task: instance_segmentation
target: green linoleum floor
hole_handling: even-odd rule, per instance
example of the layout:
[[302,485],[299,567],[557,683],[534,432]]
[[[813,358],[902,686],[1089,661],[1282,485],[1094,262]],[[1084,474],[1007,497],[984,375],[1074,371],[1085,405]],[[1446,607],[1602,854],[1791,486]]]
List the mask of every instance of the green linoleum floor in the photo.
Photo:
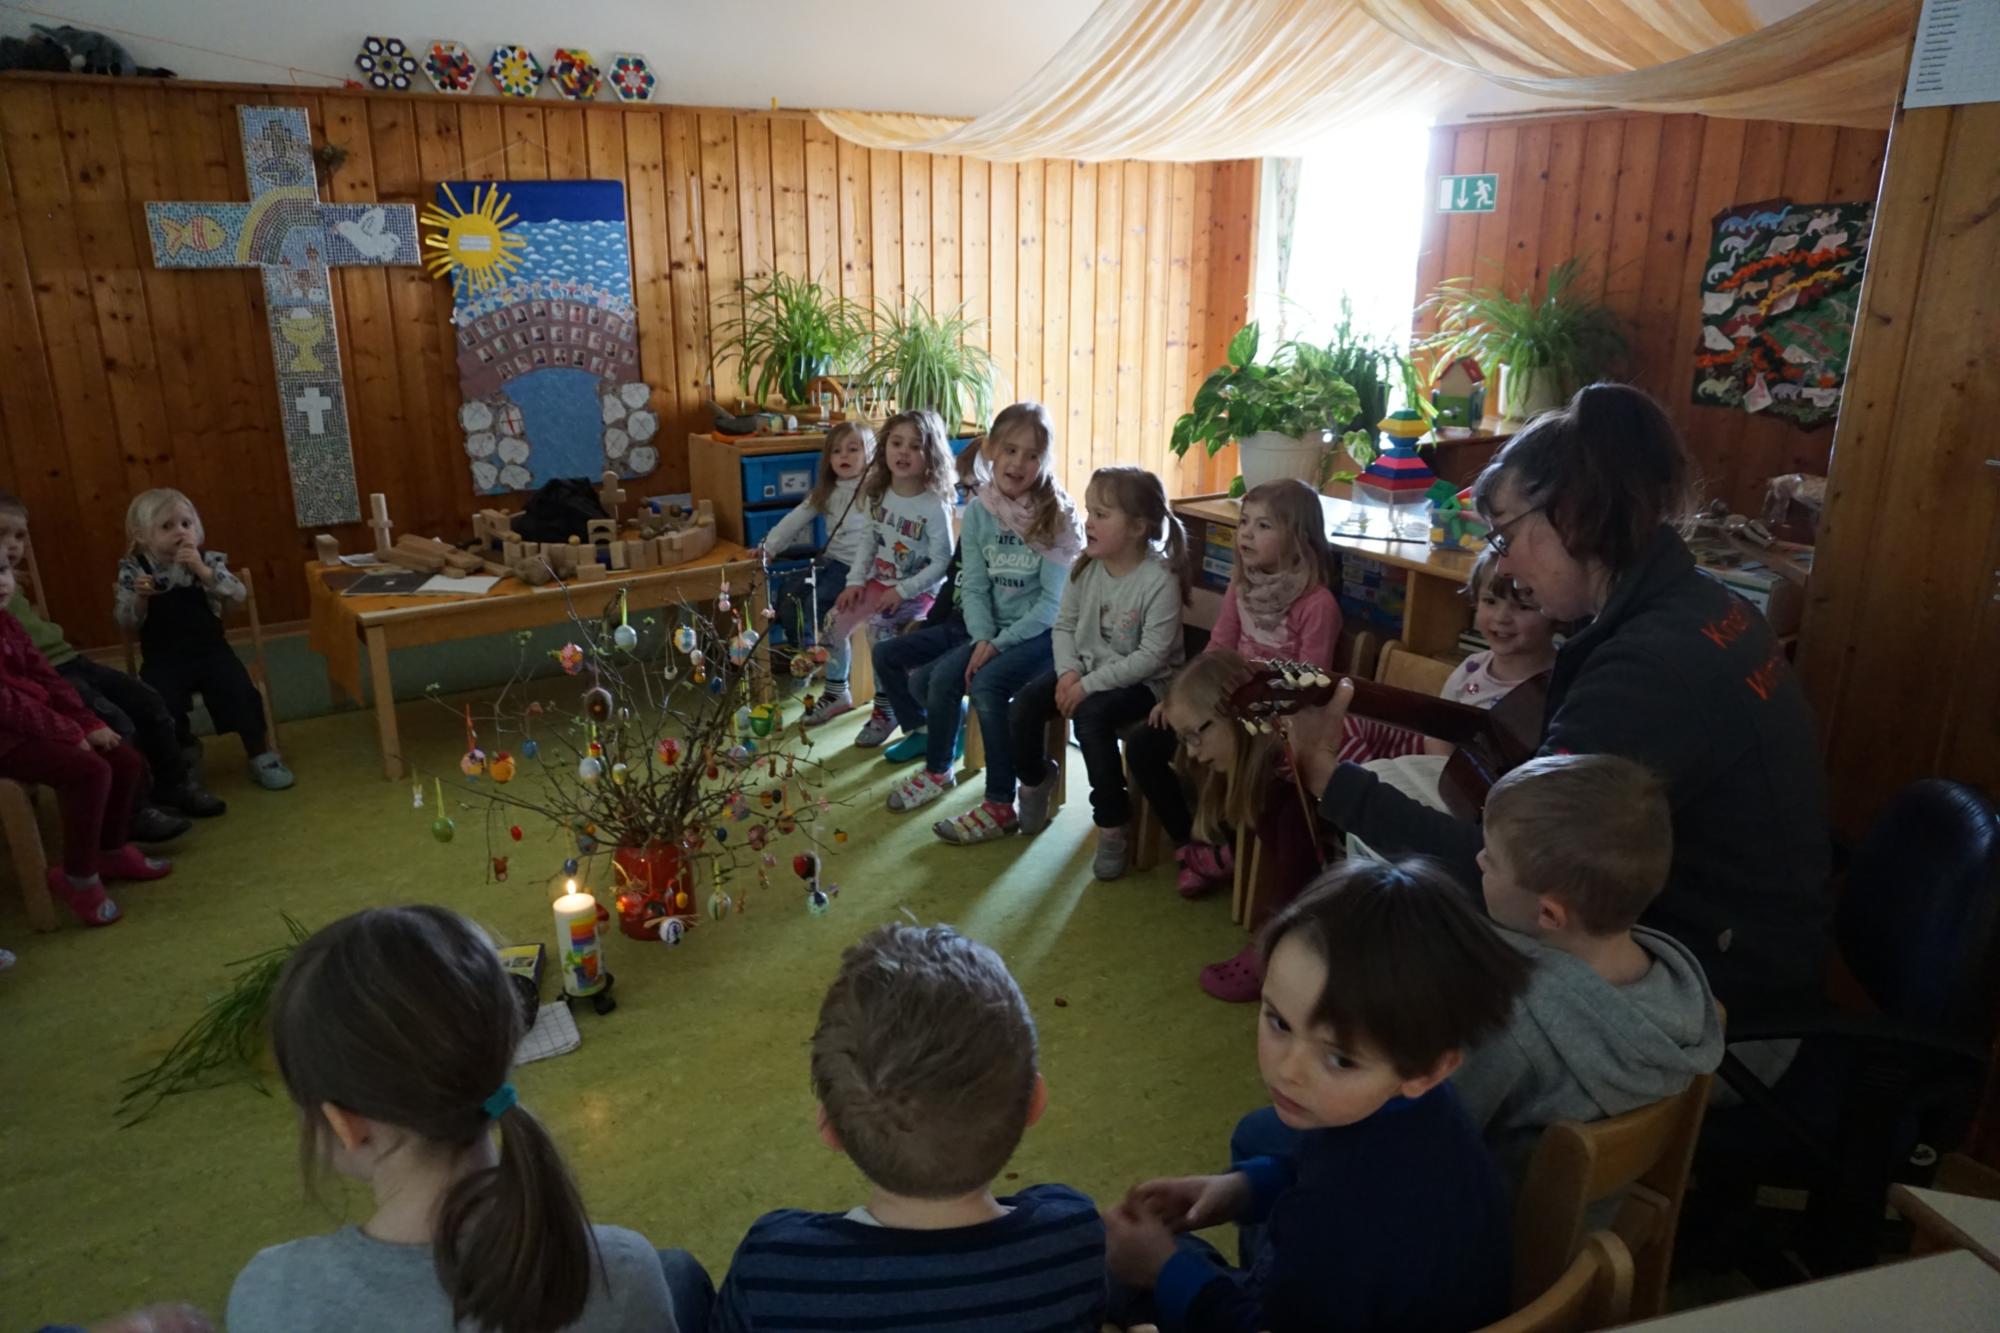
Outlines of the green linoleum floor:
[[[823,919],[778,879],[726,924],[704,922],[675,949],[607,936],[620,1008],[603,1018],[577,1006],[582,1049],[520,1070],[517,1086],[566,1151],[594,1217],[691,1249],[718,1275],[751,1220],[776,1206],[844,1209],[866,1197],[859,1173],[814,1138],[806,1048],[821,995],[843,948],[869,927],[904,916],[949,922],[998,949],[1014,970],[1038,1020],[1052,1107],[1009,1166],[1020,1184],[1057,1179],[1108,1200],[1144,1174],[1214,1169],[1235,1118],[1258,1103],[1251,1008],[1212,1002],[1194,984],[1199,967],[1241,948],[1224,899],[1185,903],[1174,893],[1169,865],[1107,885],[1091,881],[1089,812],[1080,758],[1070,753],[1070,802],[1045,834],[963,849],[938,843],[928,830],[940,807],[898,817],[882,809],[892,768],[850,744],[861,712],[820,733],[848,842],[829,854],[826,876],[844,890]],[[282,910],[316,926],[367,905],[430,900],[470,914],[509,942],[545,939],[551,930],[544,880],[564,854],[547,837],[513,845],[510,883],[486,884],[479,814],[458,809],[459,838],[441,846],[403,784],[381,779],[368,713],[288,723],[283,740],[300,785],[279,795],[250,789],[234,740],[208,740],[210,782],[232,808],[181,840],[169,880],[115,890],[128,919],[110,930],[31,935],[10,881],[0,892],[0,941],[21,956],[0,990],[0,1330],[95,1316],[146,1301],[184,1297],[219,1312],[236,1271],[258,1248],[366,1216],[365,1198],[331,1182],[317,1204],[303,1195],[292,1106],[274,1079],[174,1097],[137,1128],[119,1129],[113,1117],[122,1078],[151,1064],[223,983],[226,963],[283,941]],[[410,703],[400,712],[409,751],[449,769],[462,742],[450,711]],[[977,778],[941,804],[953,814],[977,793]]]

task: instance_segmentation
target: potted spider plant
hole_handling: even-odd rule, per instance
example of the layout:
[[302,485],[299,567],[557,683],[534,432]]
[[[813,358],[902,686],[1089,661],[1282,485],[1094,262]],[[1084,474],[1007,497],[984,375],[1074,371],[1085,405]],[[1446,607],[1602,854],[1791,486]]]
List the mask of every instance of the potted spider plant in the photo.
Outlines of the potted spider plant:
[[1439,352],[1437,364],[1446,365],[1464,355],[1500,370],[1499,410],[1502,416],[1522,420],[1561,404],[1572,392],[1609,371],[1626,350],[1626,340],[1616,316],[1604,305],[1572,293],[1583,261],[1573,257],[1554,267],[1539,298],[1531,288],[1514,297],[1498,286],[1477,286],[1470,277],[1445,280],[1419,308],[1438,312],[1440,329],[1424,345]]
[[955,431],[966,421],[982,423],[990,418],[995,388],[995,365],[987,349],[967,340],[983,321],[965,316],[963,305],[935,314],[920,299],[912,298],[906,309],[882,301],[864,360],[854,376],[870,399],[893,402],[900,411],[928,409],[938,412],[948,430]]
[[1332,438],[1355,422],[1361,406],[1360,395],[1337,371],[1334,359],[1327,349],[1296,342],[1281,344],[1266,362],[1258,363],[1259,325],[1252,321],[1230,340],[1224,365],[1209,374],[1195,393],[1191,410],[1176,421],[1169,446],[1179,457],[1195,444],[1203,444],[1211,458],[1232,441],[1237,443],[1240,479],[1245,489],[1290,476],[1318,487],[1339,455]]
[[742,283],[742,313],[715,326],[714,361],[734,355],[743,395],[761,405],[776,391],[788,405],[804,404],[812,381],[820,376],[850,369],[866,345],[868,332],[865,312],[851,302],[829,292],[816,283],[777,273],[762,284]]

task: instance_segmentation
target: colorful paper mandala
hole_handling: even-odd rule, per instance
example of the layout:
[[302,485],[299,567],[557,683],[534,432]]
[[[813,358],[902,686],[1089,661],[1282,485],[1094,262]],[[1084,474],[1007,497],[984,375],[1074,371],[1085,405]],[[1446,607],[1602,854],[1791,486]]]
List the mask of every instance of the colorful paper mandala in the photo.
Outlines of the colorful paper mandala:
[[424,72],[438,92],[449,94],[470,94],[476,82],[479,69],[464,44],[439,39],[431,44],[423,64]]
[[502,94],[517,97],[534,97],[543,77],[543,68],[533,52],[524,47],[516,45],[503,45],[495,48],[489,61],[488,72],[493,82]]
[[621,53],[614,56],[610,76],[610,83],[617,98],[624,102],[640,102],[649,101],[658,80],[643,56],[632,53]]
[[587,49],[558,48],[549,67],[549,77],[563,97],[575,101],[586,101],[594,98],[602,82],[602,72]]
[[356,67],[362,72],[370,86],[378,90],[408,90],[418,69],[417,61],[409,54],[405,45],[400,39],[372,35],[364,38],[363,46],[355,58]]

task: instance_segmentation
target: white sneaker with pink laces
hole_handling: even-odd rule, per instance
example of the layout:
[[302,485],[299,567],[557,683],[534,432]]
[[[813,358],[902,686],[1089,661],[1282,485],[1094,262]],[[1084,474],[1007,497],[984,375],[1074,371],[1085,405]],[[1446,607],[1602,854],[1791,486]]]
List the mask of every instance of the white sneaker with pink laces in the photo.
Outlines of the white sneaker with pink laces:
[[936,801],[957,784],[954,773],[934,774],[923,770],[898,784],[887,796],[887,808],[893,812],[907,812]]

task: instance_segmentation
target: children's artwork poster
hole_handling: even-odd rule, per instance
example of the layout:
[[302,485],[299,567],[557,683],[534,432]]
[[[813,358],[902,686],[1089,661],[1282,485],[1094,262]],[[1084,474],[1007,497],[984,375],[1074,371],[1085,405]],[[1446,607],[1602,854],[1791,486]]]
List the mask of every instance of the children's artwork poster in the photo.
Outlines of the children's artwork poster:
[[640,377],[623,182],[587,181],[443,182],[423,215],[425,261],[434,273],[453,282],[458,364],[463,401],[458,415],[477,492],[490,494],[533,489],[554,478],[598,476],[609,468],[630,479],[650,474],[657,468],[659,416],[651,409],[652,389]]
[[1702,321],[1694,375],[1693,402],[1785,417],[1801,427],[1818,426],[1837,416],[1872,224],[1873,203],[1799,204],[1779,199],[1734,206],[1715,216],[1712,243],[1701,289]]

